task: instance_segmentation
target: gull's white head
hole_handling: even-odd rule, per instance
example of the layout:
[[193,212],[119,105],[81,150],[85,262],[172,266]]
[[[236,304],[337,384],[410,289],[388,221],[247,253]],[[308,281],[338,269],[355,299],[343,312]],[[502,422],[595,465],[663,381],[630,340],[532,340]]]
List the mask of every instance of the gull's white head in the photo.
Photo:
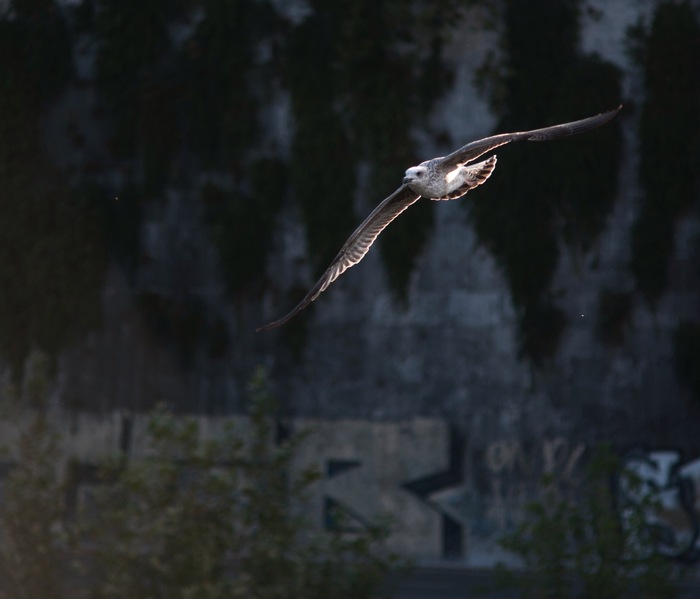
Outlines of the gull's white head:
[[405,176],[403,180],[403,184],[412,184],[417,182],[421,182],[426,180],[428,170],[426,167],[419,165],[420,166],[409,167],[405,172]]

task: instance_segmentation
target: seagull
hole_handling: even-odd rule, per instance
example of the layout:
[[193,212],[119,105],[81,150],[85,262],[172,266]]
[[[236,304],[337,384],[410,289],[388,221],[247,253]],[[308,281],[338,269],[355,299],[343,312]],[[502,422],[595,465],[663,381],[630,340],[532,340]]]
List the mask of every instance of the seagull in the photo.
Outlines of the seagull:
[[496,154],[481,162],[469,164],[474,160],[493,149],[515,141],[537,141],[554,140],[589,131],[610,121],[622,109],[622,104],[615,109],[588,118],[529,131],[499,134],[472,142],[445,156],[431,159],[407,169],[401,186],[379,204],[351,235],[318,281],[298,304],[285,316],[255,330],[259,332],[278,327],[286,323],[312,302],[346,270],[361,261],[379,235],[392,221],[413,204],[422,198],[438,201],[458,199],[474,188],[482,184],[489,178],[496,166]]

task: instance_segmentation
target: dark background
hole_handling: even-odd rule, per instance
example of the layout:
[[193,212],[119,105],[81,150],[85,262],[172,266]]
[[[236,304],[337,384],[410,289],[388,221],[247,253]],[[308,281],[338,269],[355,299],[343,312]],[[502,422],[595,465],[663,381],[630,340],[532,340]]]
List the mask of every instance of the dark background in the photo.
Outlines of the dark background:
[[[32,351],[50,355],[55,403],[69,412],[144,412],[162,400],[178,412],[237,415],[248,408],[246,387],[256,366],[264,365],[285,417],[396,422],[427,417],[449,423],[448,470],[406,479],[407,489],[423,501],[446,488],[469,508],[467,525],[441,504],[443,557],[464,557],[473,547],[464,541],[499,499],[490,484],[509,491],[503,514],[520,501],[519,488],[538,485],[549,455],[563,473],[587,450],[603,440],[620,452],[672,450],[685,473],[664,482],[689,492],[682,507],[695,537],[682,539],[681,557],[697,559],[699,478],[695,473],[700,412],[700,27],[698,2],[662,2],[638,11],[635,4],[559,0],[315,1],[303,3],[257,0],[112,0],[57,3],[47,0],[14,0],[0,8],[0,357],[8,380],[21,381]],[[284,329],[260,336],[253,330],[295,305],[367,212],[398,185],[407,167],[490,133],[534,128],[597,114],[623,104],[616,120],[574,140],[499,149],[499,166],[487,184],[455,203],[419,202],[389,227],[367,257]],[[593,53],[583,37],[593,29],[619,32],[615,42]],[[493,466],[495,454],[512,450],[509,468]]]

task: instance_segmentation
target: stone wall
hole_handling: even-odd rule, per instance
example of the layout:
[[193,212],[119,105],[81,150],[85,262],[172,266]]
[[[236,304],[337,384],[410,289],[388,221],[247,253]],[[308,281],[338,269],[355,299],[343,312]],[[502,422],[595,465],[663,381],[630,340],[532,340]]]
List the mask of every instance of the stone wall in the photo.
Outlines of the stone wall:
[[[144,214],[140,232],[147,263],[134,282],[117,266],[111,266],[104,286],[102,327],[58,356],[59,402],[105,416],[65,416],[74,453],[83,461],[121,443],[123,420],[111,410],[141,411],[161,400],[182,411],[210,414],[241,413],[246,406],[245,389],[253,368],[262,363],[271,376],[285,415],[319,430],[300,459],[320,465],[327,474],[315,500],[319,524],[329,501],[344,508],[360,522],[386,511],[398,521],[393,544],[424,560],[453,557],[472,565],[492,564],[499,555],[495,543],[528,499],[535,498],[542,473],[551,473],[564,485],[579,476],[586,453],[600,441],[609,442],[623,454],[636,448],[651,452],[674,451],[680,464],[698,459],[700,408],[675,378],[672,361],[672,332],[680,320],[700,318],[700,278],[695,260],[700,234],[698,204],[679,222],[671,288],[654,311],[637,300],[621,346],[603,347],[596,333],[598,296],[604,287],[631,292],[630,233],[640,191],[637,175],[637,119],[642,84],[624,49],[626,27],[648,17],[655,3],[627,0],[587,2],[602,16],[584,20],[583,43],[623,69],[625,142],[617,202],[603,235],[587,255],[574,255],[564,247],[553,291],[570,322],[556,358],[539,370],[518,355],[516,314],[503,276],[490,252],[479,244],[466,212],[455,202],[444,202],[435,207],[436,228],[413,272],[405,306],[393,299],[376,248],[301,315],[308,323],[307,339],[298,356],[287,346],[284,330],[258,336],[253,329],[288,309],[288,290],[312,284],[302,225],[295,207],[287,205],[279,215],[274,249],[267,268],[277,287],[232,302],[226,294],[220,265],[202,220],[198,195],[175,188]],[[497,42],[497,31],[485,30],[478,10],[464,19],[445,52],[456,72],[453,90],[440,100],[424,130],[415,130],[423,157],[432,157],[492,132],[495,120],[473,83],[474,72]],[[187,357],[165,344],[140,310],[133,290],[155,289],[174,298],[185,292],[207,306],[202,327],[218,331],[228,340],[222,355],[200,347]],[[292,123],[283,93],[272,109],[270,128],[279,145],[288,145]],[[358,216],[367,213],[382,198],[365,196],[360,185],[356,200]],[[83,90],[72,89],[63,108],[69,112],[91,94],[88,83]],[[488,184],[461,201],[489,202]],[[60,132],[61,114],[49,122]],[[499,160],[498,169],[508,170],[508,160]],[[294,8],[303,19],[303,2]]]

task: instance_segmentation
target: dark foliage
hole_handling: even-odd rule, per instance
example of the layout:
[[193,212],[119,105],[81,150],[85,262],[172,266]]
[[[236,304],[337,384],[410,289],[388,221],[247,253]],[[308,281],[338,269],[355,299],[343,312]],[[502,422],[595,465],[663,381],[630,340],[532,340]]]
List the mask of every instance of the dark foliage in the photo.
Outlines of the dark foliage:
[[[645,519],[660,507],[652,491],[632,472],[624,469],[618,457],[606,446],[600,446],[590,460],[586,472],[575,497],[563,497],[555,492],[552,480],[542,480],[542,497],[528,504],[518,527],[501,539],[501,545],[522,559],[525,575],[501,567],[502,582],[510,586],[518,586],[525,598],[572,599],[623,599],[627,598],[672,599],[678,595],[674,582],[676,575],[670,562],[659,553],[655,532]],[[637,500],[623,504],[617,498],[622,487]]]
[[247,152],[259,131],[256,101],[252,94],[250,77],[253,66],[254,43],[263,33],[265,27],[272,25],[272,17],[266,4],[239,0],[202,0],[203,18],[181,51],[183,63],[179,65],[185,75],[183,97],[186,109],[186,143],[201,159],[204,165],[228,169],[240,176]]
[[601,292],[599,297],[597,321],[596,331],[599,338],[603,344],[609,347],[616,347],[621,345],[624,341],[625,331],[625,326],[629,321],[633,307],[632,298],[632,294],[623,292],[616,292],[606,289]]
[[[67,457],[51,418],[47,401],[50,389],[45,359],[35,354],[28,365],[23,386],[1,389],[4,421],[19,429],[7,448],[18,461],[3,480],[3,500],[0,506],[0,571],[3,582],[0,596],[15,599],[86,597],[113,599],[144,597],[153,599],[306,598],[368,599],[388,596],[386,576],[399,562],[383,545],[390,530],[381,521],[351,533],[321,530],[304,516],[311,492],[320,475],[313,466],[302,468],[298,465],[299,450],[310,433],[300,432],[278,439],[277,405],[260,370],[252,379],[248,420],[210,420],[206,428],[197,418],[177,417],[163,407],[153,410],[146,419],[140,436],[148,450],[142,455],[104,455],[100,465],[90,464],[95,479],[69,508],[68,497],[76,497],[76,462],[62,468]],[[21,410],[30,404],[34,412]]]
[[201,191],[201,199],[205,205],[214,241],[219,251],[224,268],[227,283],[230,289],[238,293],[250,287],[265,272],[266,258],[270,246],[276,215],[284,199],[288,178],[287,167],[284,162],[273,159],[261,159],[250,166],[250,193],[227,191],[212,184],[205,185]]
[[674,334],[674,363],[676,374],[680,382],[686,386],[697,400],[700,400],[700,323],[695,322],[683,321],[677,327]]
[[[286,77],[291,93],[296,126],[292,158],[293,183],[303,212],[316,273],[320,273],[334,255],[357,221],[353,214],[357,164],[363,162],[369,166],[369,176],[365,190],[371,207],[393,192],[406,168],[419,161],[414,154],[410,128],[417,119],[424,118],[451,81],[451,75],[442,62],[441,52],[444,39],[457,21],[456,2],[447,0],[413,6],[396,0],[362,1],[354,2],[314,3],[314,13],[290,33],[288,40]],[[404,214],[381,236],[380,245],[391,287],[398,298],[405,299],[410,274],[433,226],[432,205],[425,203]],[[426,38],[431,41],[428,49],[422,47]]]
[[[556,353],[559,338],[565,328],[565,317],[548,296],[549,288],[559,257],[559,243],[564,242],[583,252],[589,248],[603,228],[614,201],[621,143],[620,125],[617,119],[597,131],[579,137],[550,144],[519,146],[499,150],[502,165],[491,178],[488,200],[467,203],[480,239],[495,255],[507,278],[520,320],[521,351],[538,365]],[[523,130],[588,116],[614,107],[620,100],[620,72],[596,56],[583,56],[578,49],[579,4],[577,0],[521,2],[505,2],[503,44],[508,68],[492,65],[494,82],[490,86],[494,107],[502,113],[496,132]]]
[[99,218],[86,195],[70,188],[45,153],[42,126],[45,108],[65,86],[72,73],[68,31],[57,6],[51,1],[14,1],[10,10],[0,16],[0,235],[2,239],[0,253],[0,351],[18,376],[30,349],[39,348],[54,355],[99,322],[101,301],[100,295],[105,261]]
[[150,191],[160,188],[177,141],[176,109],[174,103],[173,83],[169,80],[163,63],[172,49],[166,27],[166,18],[170,4],[163,0],[150,0],[143,2],[132,0],[100,0],[97,4],[94,26],[98,41],[96,60],[96,79],[102,105],[113,125],[111,144],[115,157],[125,163],[131,172],[132,180],[137,181]]
[[309,252],[312,257],[314,276],[319,275],[327,266],[351,231],[355,220],[353,205],[355,185],[355,162],[345,125],[335,106],[337,101],[337,75],[333,66],[337,60],[337,49],[334,45],[338,24],[331,9],[321,9],[289,34],[286,73],[295,119],[295,131],[290,168],[292,184],[306,228]]
[[633,253],[632,270],[639,290],[650,305],[655,305],[668,286],[668,264],[674,252],[675,221],[696,201],[700,190],[700,176],[697,166],[700,162],[700,79],[697,75],[697,66],[700,60],[700,23],[690,2],[663,2],[657,8],[649,32],[640,26],[630,33],[633,55],[643,64],[646,90],[646,99],[642,107],[640,122],[640,177],[644,191],[640,211],[634,226],[632,244]]

